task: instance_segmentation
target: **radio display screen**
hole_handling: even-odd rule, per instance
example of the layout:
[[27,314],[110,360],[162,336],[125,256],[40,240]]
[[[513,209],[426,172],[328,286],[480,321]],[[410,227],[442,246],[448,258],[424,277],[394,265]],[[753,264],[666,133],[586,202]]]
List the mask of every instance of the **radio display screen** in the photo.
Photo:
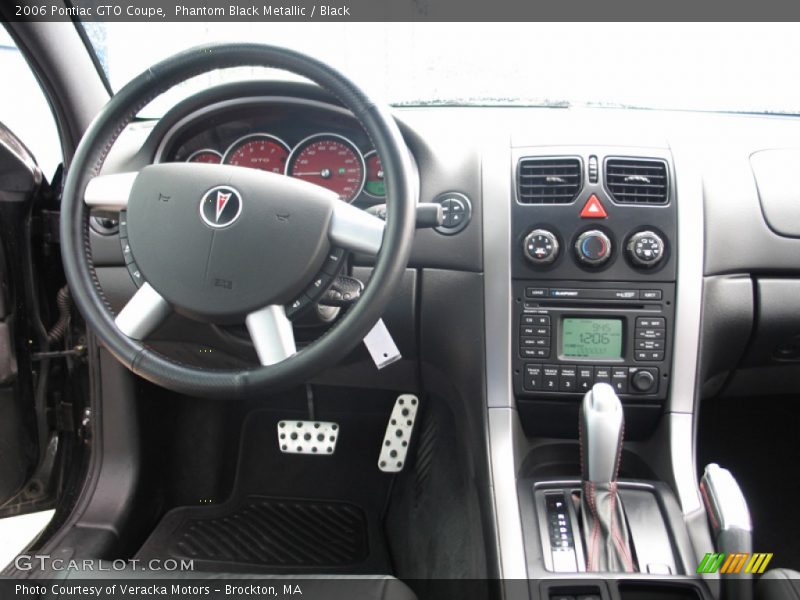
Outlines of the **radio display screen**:
[[622,357],[622,319],[576,318],[563,318],[562,323],[561,350],[562,356],[572,358],[613,359],[618,359]]

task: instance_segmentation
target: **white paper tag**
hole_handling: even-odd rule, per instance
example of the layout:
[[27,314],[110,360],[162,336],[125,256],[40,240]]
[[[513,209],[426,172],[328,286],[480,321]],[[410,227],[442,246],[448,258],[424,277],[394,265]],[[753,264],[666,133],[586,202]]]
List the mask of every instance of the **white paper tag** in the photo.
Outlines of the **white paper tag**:
[[381,318],[363,340],[376,366],[379,370],[401,359],[401,355],[391,335],[382,319]]

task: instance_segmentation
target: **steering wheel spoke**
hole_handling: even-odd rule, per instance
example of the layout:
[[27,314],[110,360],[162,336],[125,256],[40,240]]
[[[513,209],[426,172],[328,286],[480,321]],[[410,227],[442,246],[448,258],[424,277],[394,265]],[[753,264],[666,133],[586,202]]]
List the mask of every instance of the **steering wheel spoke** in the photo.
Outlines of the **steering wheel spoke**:
[[143,340],[162,323],[171,312],[171,308],[169,304],[149,283],[145,282],[128,302],[120,313],[116,316],[115,323],[120,331],[130,338],[137,340]]
[[291,322],[286,315],[284,307],[280,305],[271,305],[249,314],[246,318],[246,325],[252,340],[261,365],[266,366],[275,364],[282,361],[296,353],[296,347],[293,327]]
[[92,209],[96,209],[117,212],[126,209],[132,188],[139,172],[126,172],[115,174],[96,176],[88,182],[84,194],[84,203]]
[[336,201],[329,227],[329,237],[333,245],[345,248],[352,251],[372,256],[376,256],[382,245],[385,222],[381,219],[342,201]]

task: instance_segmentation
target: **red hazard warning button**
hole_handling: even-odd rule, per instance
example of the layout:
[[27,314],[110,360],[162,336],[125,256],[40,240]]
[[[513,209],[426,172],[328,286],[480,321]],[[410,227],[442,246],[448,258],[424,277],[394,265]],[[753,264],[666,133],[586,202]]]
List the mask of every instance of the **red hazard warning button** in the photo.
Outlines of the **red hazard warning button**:
[[580,218],[607,218],[608,216],[601,202],[595,194],[591,194],[580,213]]

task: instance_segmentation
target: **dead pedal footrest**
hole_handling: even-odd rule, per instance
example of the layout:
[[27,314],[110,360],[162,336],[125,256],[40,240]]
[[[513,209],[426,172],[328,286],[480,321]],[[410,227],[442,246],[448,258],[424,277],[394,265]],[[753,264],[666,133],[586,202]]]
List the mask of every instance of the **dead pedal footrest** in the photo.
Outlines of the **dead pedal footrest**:
[[405,464],[419,403],[418,397],[411,394],[402,394],[397,398],[391,414],[381,448],[378,464],[381,471],[393,473],[400,472]]

